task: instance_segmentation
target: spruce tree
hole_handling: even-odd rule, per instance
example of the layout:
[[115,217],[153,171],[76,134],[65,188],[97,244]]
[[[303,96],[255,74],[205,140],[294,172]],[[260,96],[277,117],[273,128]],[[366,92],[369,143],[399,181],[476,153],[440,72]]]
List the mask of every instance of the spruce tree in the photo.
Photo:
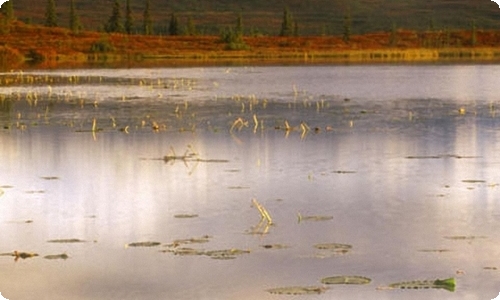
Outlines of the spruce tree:
[[296,21],[294,21],[293,34],[293,36],[298,37],[299,35],[299,29],[298,22]]
[[13,21],[15,18],[14,14],[13,1],[11,0],[7,1],[1,6],[1,12],[7,22]]
[[476,46],[477,42],[477,32],[476,23],[474,19],[473,19],[471,23],[471,31],[472,29],[471,36],[471,44],[473,47]]
[[398,41],[397,38],[397,27],[395,22],[393,20],[392,24],[389,39],[390,46],[396,46]]
[[70,30],[74,33],[78,33],[82,28],[79,18],[76,12],[75,3],[74,5],[74,0],[71,0],[70,5],[70,17],[69,24]]
[[153,34],[152,21],[150,13],[150,0],[146,0],[145,11],[144,9],[143,20],[143,30],[145,35],[151,35]]
[[122,18],[120,4],[118,0],[115,0],[113,5],[112,14],[109,19],[108,22],[105,27],[106,32],[110,33],[114,32],[118,32],[119,33],[124,31],[124,29],[122,23]]
[[293,32],[293,19],[291,14],[289,11],[288,7],[286,7],[284,8],[283,19],[280,34],[280,36],[291,36]]
[[57,19],[56,12],[55,1],[53,0],[48,0],[47,3],[45,17],[45,26],[50,27],[57,27]]
[[349,11],[344,17],[343,30],[343,40],[345,43],[349,43],[351,34],[351,16]]
[[239,36],[237,37],[240,38],[244,35],[243,22],[241,14],[239,16],[238,14],[235,30],[235,34]]
[[187,35],[192,36],[196,35],[197,34],[196,27],[191,17],[188,17],[186,27],[186,31],[185,31]]
[[172,13],[169,25],[169,34],[173,36],[178,35],[180,34],[179,29],[179,24],[177,16],[176,17],[175,13]]
[[132,34],[133,28],[133,22],[132,11],[130,5],[130,0],[127,0],[126,2],[126,6],[125,25],[125,32],[128,34]]

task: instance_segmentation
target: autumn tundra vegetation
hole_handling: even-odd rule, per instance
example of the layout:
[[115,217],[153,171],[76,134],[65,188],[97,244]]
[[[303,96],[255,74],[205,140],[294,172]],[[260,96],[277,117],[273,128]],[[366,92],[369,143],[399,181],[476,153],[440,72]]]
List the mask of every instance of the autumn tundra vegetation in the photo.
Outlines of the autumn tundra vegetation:
[[[382,30],[376,21],[366,25],[364,20],[369,17],[346,5],[337,15],[337,20],[327,26],[312,20],[311,13],[298,13],[296,17],[289,6],[281,7],[279,12],[257,18],[250,13],[224,11],[219,13],[221,25],[216,25],[217,19],[214,12],[206,11],[206,19],[199,13],[191,13],[185,8],[178,13],[172,10],[159,12],[155,9],[156,1],[112,0],[106,12],[96,12],[75,0],[64,1],[65,9],[63,14],[55,0],[41,1],[33,6],[44,4],[43,11],[37,14],[38,22],[34,22],[28,8],[14,9],[14,3],[22,5],[23,1],[15,2],[10,0],[1,7],[0,22],[0,67],[7,69],[22,67],[71,67],[92,65],[129,66],[188,64],[249,63],[324,63],[401,62],[468,61],[493,61],[500,60],[500,25],[475,18],[455,23],[449,20],[442,22],[448,25],[439,27],[435,25],[435,13],[431,13],[422,28],[410,22],[406,28],[397,24],[396,17]],[[89,17],[94,11],[96,15],[107,14],[98,23]],[[249,25],[245,26],[246,22],[245,15],[249,16]],[[325,17],[318,13],[318,20]]]

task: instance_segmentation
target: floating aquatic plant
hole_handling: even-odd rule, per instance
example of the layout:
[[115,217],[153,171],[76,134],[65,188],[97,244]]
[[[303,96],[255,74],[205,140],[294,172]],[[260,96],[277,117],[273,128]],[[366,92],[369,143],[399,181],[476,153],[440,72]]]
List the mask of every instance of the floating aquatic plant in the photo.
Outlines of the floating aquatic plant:
[[447,249],[422,249],[417,251],[422,252],[432,252],[436,253],[451,252],[451,250]]
[[272,294],[291,295],[299,295],[316,294],[320,294],[325,292],[325,291],[329,289],[323,286],[290,286],[288,287],[283,287],[268,289],[266,291]]
[[453,240],[469,240],[469,241],[477,239],[485,239],[488,237],[484,236],[462,236],[459,235],[455,236],[447,236],[443,237],[446,239]]
[[170,244],[166,246],[173,247],[177,247],[181,245],[187,244],[191,244],[206,243],[210,241],[211,236],[207,235],[197,238],[178,239],[173,241],[171,244]]
[[447,290],[454,293],[456,285],[455,278],[446,278],[448,279],[425,280],[406,281],[404,282],[393,283],[388,286],[389,288],[398,289],[442,289]]
[[267,249],[285,249],[289,248],[289,246],[284,244],[264,244],[266,245],[261,245],[262,248]]
[[352,248],[352,246],[347,244],[331,243],[325,243],[321,244],[315,244],[314,247],[315,248],[322,251],[315,254],[314,257],[319,258],[324,258],[347,254]]
[[486,183],[486,181],[485,180],[477,179],[465,179],[467,180],[462,180],[463,183]]
[[222,259],[220,260],[228,259],[232,259],[236,258],[236,256],[250,253],[250,250],[237,249],[237,248],[218,250],[209,250],[197,249],[185,247],[176,248],[163,250],[159,252],[164,252],[173,253],[174,255],[187,256],[207,256],[213,259]]
[[49,180],[57,180],[60,178],[56,176],[44,176],[39,178],[42,178],[40,179]]
[[144,242],[137,242],[129,243],[125,245],[125,248],[132,247],[153,247],[161,245],[161,243],[159,242],[150,241],[146,241]]
[[57,239],[49,240],[46,242],[53,243],[83,243],[88,242],[84,240],[73,238],[71,239]]
[[65,253],[61,253],[63,254],[48,255],[44,256],[45,259],[54,260],[58,259],[62,259],[65,260],[69,258],[69,256]]
[[198,214],[177,214],[173,216],[176,218],[194,218],[198,217]]
[[299,223],[303,221],[325,221],[332,220],[333,218],[333,216],[326,216],[318,215],[304,216],[299,213],[301,212],[297,213]]
[[17,251],[17,250],[10,253],[4,253],[0,254],[0,256],[13,256],[16,262],[19,258],[24,259],[35,257],[40,255],[39,254],[31,252],[27,252]]
[[328,277],[321,279],[321,283],[326,284],[356,284],[354,285],[369,284],[371,281],[371,279],[366,277],[360,276],[335,276],[331,277]]

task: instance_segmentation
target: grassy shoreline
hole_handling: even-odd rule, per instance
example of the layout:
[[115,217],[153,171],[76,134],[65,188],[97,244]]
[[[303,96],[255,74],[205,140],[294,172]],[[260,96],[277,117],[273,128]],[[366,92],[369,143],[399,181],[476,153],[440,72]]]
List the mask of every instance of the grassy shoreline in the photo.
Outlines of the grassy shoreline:
[[500,63],[500,31],[477,31],[477,44],[471,45],[471,32],[461,31],[444,33],[439,31],[426,32],[398,31],[396,38],[389,33],[377,33],[353,36],[347,44],[338,36],[271,37],[267,36],[243,38],[243,44],[234,51],[217,36],[153,36],[114,34],[108,34],[88,31],[75,34],[66,29],[27,25],[20,22],[14,22],[9,29],[9,33],[0,35],[0,68],[4,70],[23,68],[41,68],[124,67],[144,67],[251,64],[355,64],[406,63]]

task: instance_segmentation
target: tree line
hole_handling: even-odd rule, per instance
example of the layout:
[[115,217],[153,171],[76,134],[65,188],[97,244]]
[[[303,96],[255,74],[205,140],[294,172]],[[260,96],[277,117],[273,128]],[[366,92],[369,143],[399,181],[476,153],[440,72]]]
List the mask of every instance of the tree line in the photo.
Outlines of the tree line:
[[[180,25],[179,19],[175,13],[171,13],[167,29],[157,33],[155,31],[154,23],[151,13],[151,7],[150,0],[144,0],[144,8],[142,14],[142,19],[139,26],[137,26],[133,16],[130,0],[126,0],[124,14],[123,14],[120,0],[114,0],[109,18],[102,25],[102,29],[108,33],[139,34],[150,35],[166,33],[173,36],[180,35],[197,35],[199,32],[192,18],[188,17],[184,26]],[[242,49],[246,48],[243,38],[245,31],[243,27],[243,19],[240,13],[237,18],[235,26],[229,26],[220,30],[221,40],[225,42],[230,49]],[[294,18],[288,7],[284,7],[282,21],[279,36],[299,36],[299,24]],[[0,9],[0,29],[1,33],[7,33],[9,28],[8,23],[15,19],[14,9],[12,0],[4,3]],[[65,27],[60,25],[57,18],[55,0],[47,0],[44,19],[44,25],[48,27]],[[66,26],[74,33],[78,33],[84,29],[76,9],[74,0],[71,0],[69,10],[69,22]],[[352,27],[352,21],[349,9],[344,15],[342,26],[342,38],[345,43],[349,43],[351,39]],[[389,30],[390,34],[390,42],[391,46],[397,45],[397,28],[394,22]],[[477,41],[477,27],[475,21],[473,20],[470,28],[471,32],[471,44],[475,45]],[[434,31],[434,20],[430,19],[429,31]],[[430,46],[429,42],[425,42]]]

